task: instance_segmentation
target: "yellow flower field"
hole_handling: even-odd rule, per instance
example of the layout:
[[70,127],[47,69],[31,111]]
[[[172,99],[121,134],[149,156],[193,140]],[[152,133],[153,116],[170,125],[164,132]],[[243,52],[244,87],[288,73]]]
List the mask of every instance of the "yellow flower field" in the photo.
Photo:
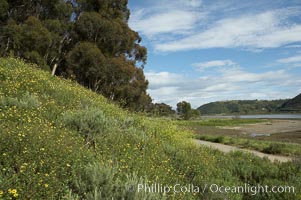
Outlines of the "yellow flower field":
[[[240,153],[225,154],[206,148],[196,147],[191,141],[191,133],[178,128],[173,121],[166,119],[149,118],[140,113],[131,113],[122,109],[111,103],[99,94],[94,93],[71,81],[51,76],[50,74],[20,60],[9,58],[0,58],[0,199],[176,199],[296,199],[300,198],[301,174],[301,161],[281,164],[277,163],[273,164],[266,160]],[[137,185],[142,184],[151,185],[155,183],[171,187],[176,184],[187,185],[192,184],[201,188],[207,184],[214,184],[228,186],[248,184],[255,185],[293,185],[297,190],[293,193],[259,193],[253,196],[249,193],[224,193],[208,191],[160,192],[137,191]]]

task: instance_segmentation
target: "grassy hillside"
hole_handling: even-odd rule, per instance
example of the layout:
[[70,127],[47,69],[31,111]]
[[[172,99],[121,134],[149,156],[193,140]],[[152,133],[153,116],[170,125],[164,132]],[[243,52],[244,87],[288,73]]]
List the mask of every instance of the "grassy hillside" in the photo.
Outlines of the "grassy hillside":
[[288,100],[270,100],[272,101],[264,100],[233,100],[229,101],[223,101],[213,102],[206,104],[203,105],[198,108],[202,115],[227,114],[225,115],[246,114],[262,114],[275,113],[279,112],[279,109],[281,105],[287,101]]
[[[204,147],[200,148],[195,146],[190,140],[191,134],[180,129],[171,121],[144,117],[143,115],[129,113],[111,104],[104,98],[70,81],[51,76],[47,73],[14,59],[0,58],[0,199],[142,199],[288,199],[300,199],[301,173],[301,163],[274,164],[250,155],[238,153],[224,154]],[[213,192],[209,190],[210,183],[222,186],[242,186],[246,183],[253,185],[263,185],[274,186],[287,185],[296,187],[295,193],[259,193],[255,195],[251,193],[223,193]],[[184,187],[192,184],[201,188],[199,192],[161,193],[138,192],[137,187],[138,183],[151,185],[156,183],[172,187],[177,183]],[[202,188],[208,186],[203,193]]]
[[297,112],[301,112],[301,94],[300,94],[295,97],[287,101],[281,105],[280,110],[285,111]]

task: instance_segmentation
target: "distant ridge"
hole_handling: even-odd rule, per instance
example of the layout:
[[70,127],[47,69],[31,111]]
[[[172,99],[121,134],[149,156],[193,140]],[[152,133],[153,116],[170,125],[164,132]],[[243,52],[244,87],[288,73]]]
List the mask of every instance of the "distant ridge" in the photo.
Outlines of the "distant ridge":
[[[283,111],[279,109],[285,104],[285,103],[290,101],[290,99],[282,99],[278,100],[237,100],[221,101],[213,102],[206,104],[203,105],[198,108],[197,108],[201,113],[201,115],[213,115],[220,114],[224,115],[249,114],[267,114],[283,112]],[[299,98],[299,104],[300,106],[301,95]]]
[[286,111],[297,112],[301,112],[301,92],[300,94],[293,98],[283,103],[280,108],[281,111]]

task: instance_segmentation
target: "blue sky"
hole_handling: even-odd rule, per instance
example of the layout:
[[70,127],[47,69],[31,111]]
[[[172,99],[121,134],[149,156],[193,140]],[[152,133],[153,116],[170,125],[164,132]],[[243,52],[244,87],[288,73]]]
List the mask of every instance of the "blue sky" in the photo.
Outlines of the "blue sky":
[[242,0],[139,0],[129,0],[129,6],[131,13],[129,24],[133,30],[138,31],[143,40],[142,44],[148,48],[148,60],[144,70],[146,77],[149,81],[149,87],[148,92],[156,102],[163,102],[175,107],[176,103],[184,100],[190,102],[194,108],[206,103],[214,101],[246,99],[269,99],[292,98],[301,92],[301,1],[268,0],[248,1]]

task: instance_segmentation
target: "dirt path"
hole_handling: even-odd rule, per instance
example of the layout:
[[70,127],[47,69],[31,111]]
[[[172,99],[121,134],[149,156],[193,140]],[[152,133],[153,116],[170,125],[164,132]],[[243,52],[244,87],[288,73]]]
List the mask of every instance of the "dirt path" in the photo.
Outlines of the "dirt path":
[[216,143],[200,140],[198,140],[194,139],[195,143],[213,148],[226,153],[233,151],[241,151],[254,154],[255,155],[262,158],[267,157],[270,161],[274,162],[277,160],[280,162],[288,162],[292,160],[292,158],[290,157],[276,155],[266,154],[258,151],[246,149],[243,149],[236,147],[228,145],[220,144],[221,143]]

